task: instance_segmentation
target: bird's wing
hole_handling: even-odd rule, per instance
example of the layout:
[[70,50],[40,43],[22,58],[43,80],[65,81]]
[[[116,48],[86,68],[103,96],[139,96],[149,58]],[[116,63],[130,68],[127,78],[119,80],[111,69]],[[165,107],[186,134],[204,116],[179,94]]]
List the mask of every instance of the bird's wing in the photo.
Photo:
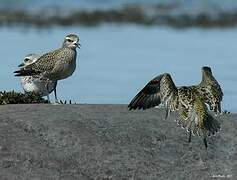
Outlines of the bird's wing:
[[[136,109],[146,109],[154,107],[159,105],[159,104],[168,102],[172,101],[177,93],[177,89],[170,75],[170,74],[165,73],[158,76],[153,79],[136,95],[132,100],[128,106],[129,110]],[[167,103],[167,111],[169,111],[172,103]]]
[[59,61],[61,56],[63,55],[61,49],[58,49],[51,52],[45,54],[40,57],[37,61],[33,63],[23,67],[19,70],[14,72],[15,74],[15,76],[25,76],[36,75],[40,74],[44,72],[53,70],[54,67],[57,62],[58,61]]

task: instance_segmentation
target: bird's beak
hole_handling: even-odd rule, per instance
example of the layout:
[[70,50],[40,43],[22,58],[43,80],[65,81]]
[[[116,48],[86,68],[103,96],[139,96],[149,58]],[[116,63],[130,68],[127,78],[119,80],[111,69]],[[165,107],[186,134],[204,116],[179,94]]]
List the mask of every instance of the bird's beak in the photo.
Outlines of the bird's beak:
[[22,63],[18,65],[18,67],[22,67],[26,64]]

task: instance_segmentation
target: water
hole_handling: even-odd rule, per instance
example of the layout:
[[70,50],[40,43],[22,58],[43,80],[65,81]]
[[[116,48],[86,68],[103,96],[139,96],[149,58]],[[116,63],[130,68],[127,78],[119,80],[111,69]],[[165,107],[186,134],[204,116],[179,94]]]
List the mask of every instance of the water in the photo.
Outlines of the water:
[[186,85],[197,84],[201,78],[200,68],[205,65],[211,66],[214,74],[221,84],[224,91],[224,109],[237,112],[237,95],[236,91],[237,87],[237,73],[236,69],[237,65],[237,48],[236,44],[237,34],[237,28],[227,29],[197,29],[177,30],[158,26],[147,27],[131,25],[110,25],[106,24],[104,25],[90,28],[86,27],[55,27],[51,29],[44,30],[17,28],[0,28],[1,48],[1,52],[0,83],[1,83],[0,90],[13,90],[21,91],[21,87],[19,82],[19,78],[14,77],[12,73],[25,55],[29,53],[42,53],[57,48],[61,45],[64,36],[69,33],[73,32],[80,35],[82,47],[78,54],[77,65],[76,71],[70,78],[60,81],[58,85],[58,95],[60,99],[70,99],[77,102],[84,103],[128,103],[131,99],[150,79],[159,74],[169,71],[172,75],[176,85]]

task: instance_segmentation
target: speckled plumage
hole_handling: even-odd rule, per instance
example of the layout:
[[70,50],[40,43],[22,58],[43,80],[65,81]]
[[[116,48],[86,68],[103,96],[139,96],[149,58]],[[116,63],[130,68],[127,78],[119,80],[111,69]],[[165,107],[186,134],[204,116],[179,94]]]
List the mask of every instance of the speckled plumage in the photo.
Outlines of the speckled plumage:
[[208,104],[210,109],[216,113],[221,113],[221,102],[223,98],[223,92],[218,82],[213,75],[210,67],[203,67],[202,70],[202,79],[201,83],[197,86],[197,91],[199,92],[200,96],[204,102]]
[[23,67],[19,70],[14,72],[16,77],[17,76],[18,76],[38,75],[45,79],[53,81],[64,79],[72,75],[76,68],[76,55],[77,57],[76,47],[79,47],[78,40],[79,42],[79,38],[77,35],[71,34],[66,36],[63,44],[62,48],[53,51],[45,54],[40,57],[36,62],[24,67]]
[[[47,53],[39,57],[39,59],[35,62],[25,66],[23,66],[18,70],[14,72],[16,77],[17,76],[33,76],[38,78],[43,81],[46,81],[46,88],[48,89],[50,83],[70,77],[72,75],[76,68],[76,60],[77,54],[76,47],[80,48],[79,39],[80,38],[76,35],[74,34],[70,34],[65,37],[62,47],[53,51]],[[58,103],[58,101],[56,97],[56,86],[55,89],[55,93],[56,103]]]
[[40,79],[36,77],[28,76],[23,76],[21,80],[21,84],[25,92],[33,92],[38,93],[41,97],[46,96],[50,94],[55,89],[57,82],[58,81],[53,81],[49,83],[48,88],[46,88],[46,83],[45,81]]
[[201,83],[196,86],[186,86],[176,87],[169,73],[165,73],[158,76],[151,80],[133,99],[128,106],[129,110],[136,109],[146,109],[157,106],[161,104],[164,104],[166,108],[166,117],[168,117],[171,111],[178,111],[179,117],[177,122],[190,133],[190,142],[191,140],[191,133],[195,135],[199,135],[203,137],[206,148],[207,146],[206,139],[207,135],[214,134],[220,129],[220,125],[218,121],[212,117],[209,113],[205,103],[207,103],[205,99],[209,99],[209,96],[213,96],[213,91],[208,91],[208,98],[207,95],[203,93],[200,93],[200,89],[205,88],[209,89],[209,85],[213,90],[213,87],[216,82],[207,80],[205,76]]
[[[46,85],[47,82],[43,80],[36,76],[24,76],[22,77],[21,78],[21,82],[22,88],[23,88],[25,92],[29,93],[30,92],[34,92],[40,95],[41,96],[47,96],[53,91],[54,91],[57,85],[57,81],[52,81],[47,84],[49,85]],[[37,61],[40,57],[40,55],[36,54],[30,54],[26,56],[25,57],[22,64],[19,65],[19,67],[24,67],[33,63]],[[56,95],[55,94],[55,99],[57,99]]]
[[65,47],[63,47],[52,52],[45,54],[38,60],[39,62],[27,67],[28,69],[32,69],[30,70],[38,73],[36,74],[41,74],[43,78],[51,80],[59,80],[64,79],[72,75],[72,74],[75,70],[76,66],[76,51]]

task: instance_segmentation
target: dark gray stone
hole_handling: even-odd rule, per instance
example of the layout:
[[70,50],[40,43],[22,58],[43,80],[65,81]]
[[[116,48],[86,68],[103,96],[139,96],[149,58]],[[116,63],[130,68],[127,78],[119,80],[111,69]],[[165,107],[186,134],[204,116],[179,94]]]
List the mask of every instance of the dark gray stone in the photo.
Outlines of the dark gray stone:
[[43,105],[8,105],[0,106],[0,180],[73,180],[77,179],[84,180],[147,180],[165,179],[190,180],[212,179],[216,176],[224,176],[228,179],[236,179],[237,155],[237,114],[225,114],[220,117],[222,129],[216,136],[208,138],[208,150],[205,149],[202,139],[197,137],[192,137],[192,142],[188,144],[188,134],[174,123],[175,116],[173,114],[170,119],[164,120],[164,109],[153,109],[145,111],[128,111],[125,105]]

